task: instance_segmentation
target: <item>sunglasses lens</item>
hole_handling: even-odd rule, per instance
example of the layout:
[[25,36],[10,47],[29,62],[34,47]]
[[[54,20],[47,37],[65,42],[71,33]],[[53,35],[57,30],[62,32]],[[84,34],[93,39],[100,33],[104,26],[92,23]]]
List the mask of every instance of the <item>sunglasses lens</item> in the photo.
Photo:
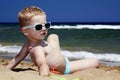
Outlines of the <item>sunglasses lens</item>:
[[35,26],[36,30],[41,30],[42,29],[42,25],[37,25]]
[[[37,30],[41,30],[43,26],[40,24],[38,25],[36,25],[35,28]],[[50,23],[46,23],[45,26],[46,29],[50,28]]]
[[47,29],[50,28],[50,23],[46,23],[45,26]]

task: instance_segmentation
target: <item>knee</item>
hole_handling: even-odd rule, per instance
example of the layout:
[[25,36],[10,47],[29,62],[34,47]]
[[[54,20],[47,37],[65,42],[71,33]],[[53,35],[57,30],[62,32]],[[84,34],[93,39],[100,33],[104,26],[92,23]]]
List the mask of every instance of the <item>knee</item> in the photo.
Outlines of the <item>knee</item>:
[[58,40],[59,38],[57,34],[51,34],[48,36],[48,40]]

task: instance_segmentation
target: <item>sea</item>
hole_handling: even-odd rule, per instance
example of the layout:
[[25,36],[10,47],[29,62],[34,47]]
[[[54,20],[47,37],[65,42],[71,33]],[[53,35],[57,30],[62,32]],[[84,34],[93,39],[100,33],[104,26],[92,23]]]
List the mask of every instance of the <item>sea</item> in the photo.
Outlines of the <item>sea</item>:
[[[48,32],[48,34],[47,36],[51,34],[56,34],[60,37],[59,38],[61,49],[61,53],[65,56],[72,60],[77,59],[94,58],[96,58],[100,60],[100,61],[113,63],[119,63],[120,66],[120,23],[89,23],[71,22],[51,22],[51,27]],[[24,35],[21,33],[20,28],[18,23],[0,23],[0,53],[7,53],[9,54],[13,53],[18,54],[20,50],[26,39]],[[45,41],[47,38],[46,36]]]

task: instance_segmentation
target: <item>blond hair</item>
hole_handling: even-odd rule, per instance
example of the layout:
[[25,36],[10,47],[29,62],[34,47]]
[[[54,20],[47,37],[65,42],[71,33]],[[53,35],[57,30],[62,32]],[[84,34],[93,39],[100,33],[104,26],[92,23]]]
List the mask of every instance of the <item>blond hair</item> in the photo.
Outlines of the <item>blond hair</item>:
[[46,18],[46,16],[45,12],[41,9],[37,7],[33,6],[28,6],[30,7],[27,7],[22,10],[18,13],[18,17],[20,26],[23,27],[29,25],[28,21],[33,17],[37,15],[45,16]]

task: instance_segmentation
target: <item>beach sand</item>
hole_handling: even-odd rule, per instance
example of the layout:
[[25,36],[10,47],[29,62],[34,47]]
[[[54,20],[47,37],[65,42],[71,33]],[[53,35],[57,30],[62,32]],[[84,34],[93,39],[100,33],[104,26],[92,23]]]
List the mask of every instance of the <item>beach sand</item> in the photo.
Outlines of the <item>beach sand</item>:
[[31,62],[26,61],[22,61],[15,69],[14,71],[8,70],[6,67],[6,66],[9,62],[12,59],[8,59],[4,57],[5,58],[1,57],[0,58],[0,80],[120,80],[120,66],[106,66],[102,64],[100,64],[98,68],[87,69],[85,70],[79,71],[66,75],[55,74],[51,73],[50,76],[39,76],[38,70],[36,66]]

